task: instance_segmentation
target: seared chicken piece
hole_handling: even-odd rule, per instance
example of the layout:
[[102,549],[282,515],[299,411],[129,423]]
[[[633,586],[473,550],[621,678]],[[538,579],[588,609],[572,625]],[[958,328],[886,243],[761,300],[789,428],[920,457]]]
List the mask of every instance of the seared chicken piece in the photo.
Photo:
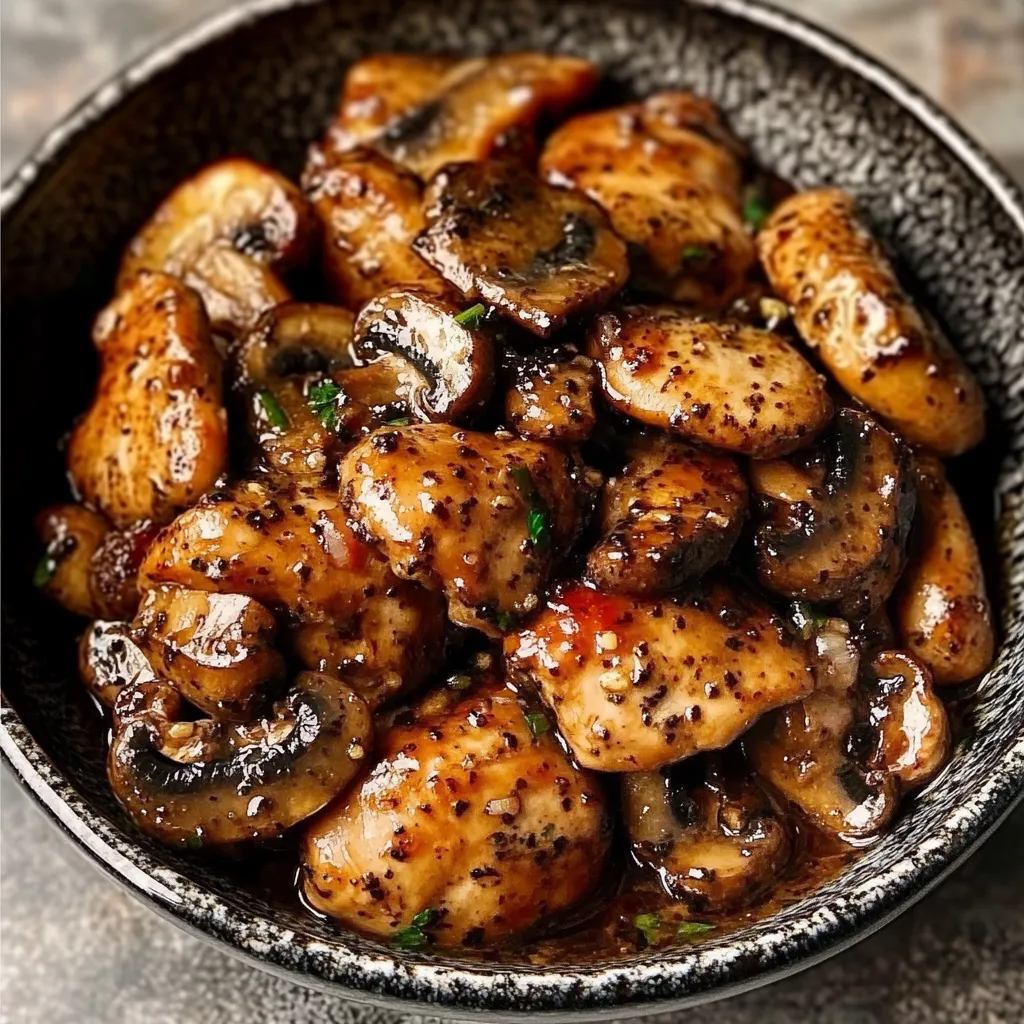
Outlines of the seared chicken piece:
[[744,739],[744,747],[757,774],[786,800],[800,809],[817,827],[848,842],[859,843],[882,832],[893,818],[902,792],[924,784],[938,772],[949,753],[950,729],[943,705],[935,695],[927,668],[904,651],[880,651],[863,670],[847,622],[830,618],[819,625],[811,641],[815,668],[815,693],[764,718]]
[[137,581],[139,568],[150,546],[159,532],[159,528],[147,519],[122,529],[110,529],[104,536],[91,559],[89,585],[92,598],[92,614],[105,619],[127,619],[133,616],[139,604],[140,596]]
[[837,603],[840,614],[851,619],[864,617],[887,601],[906,563],[906,545],[915,510],[915,492],[907,450],[870,416],[850,408],[839,411],[831,431],[816,445],[784,460],[751,464],[751,486],[760,503],[763,518],[757,530],[755,542],[758,573],[763,586],[781,594],[818,603]]
[[833,411],[824,380],[787,341],[775,333],[734,322],[710,322],[669,306],[631,306],[599,317],[589,335],[589,352],[601,365],[605,398],[615,408],[640,422],[670,430],[707,445],[760,458],[774,458],[802,446],[826,425]]
[[587,572],[601,590],[643,594],[664,594],[702,576],[707,570],[728,558],[737,539],[747,512],[747,483],[733,458],[701,451],[684,442],[663,436],[638,438],[633,444],[630,461],[619,475],[609,480],[604,490],[598,518],[604,536],[587,557]]
[[375,297],[397,287],[415,288],[443,295],[452,291],[448,283],[411,248],[412,241],[427,224],[422,207],[422,185],[413,174],[395,165],[379,154],[363,148],[348,152],[313,147],[302,181],[322,226],[322,266],[326,283],[335,300],[354,310]]
[[90,624],[79,640],[78,651],[78,669],[80,678],[98,702],[112,709],[118,696],[126,686],[156,682],[157,678],[147,657],[139,645],[130,624],[126,622],[96,620]]
[[100,509],[116,526],[125,527],[143,519],[165,524],[215,483],[227,465],[227,422],[221,394],[221,364],[211,340],[208,322],[196,292],[166,274],[142,272],[98,315],[92,336],[102,364],[93,403],[73,431],[67,446],[68,469],[75,488],[86,502]]
[[[449,70],[433,93],[406,109],[398,109],[401,98],[409,98],[426,84],[427,75],[416,75],[404,86],[386,89],[383,100],[397,112],[371,140],[359,128],[357,138],[427,180],[446,164],[464,161],[482,161],[501,156],[532,157],[535,150],[534,128],[540,117],[555,117],[586,99],[596,84],[598,75],[595,65],[583,60],[557,55],[533,53],[513,53],[460,61]],[[354,133],[334,132],[333,145],[344,145]]]
[[319,810],[345,789],[364,762],[372,746],[372,717],[361,697],[335,678],[305,671],[297,676],[287,694],[262,718],[234,726],[212,720],[182,721],[181,700],[176,690],[162,683],[141,684],[121,691],[114,710],[115,726],[108,759],[108,775],[114,794],[137,827],[165,843],[192,849],[275,837]]
[[609,227],[605,213],[582,193],[546,186],[528,171],[514,165],[494,162],[457,164],[444,169],[432,181],[425,196],[428,226],[414,241],[414,250],[467,297],[483,299],[539,337],[547,337],[569,318],[602,307],[626,282],[628,271],[625,246]]
[[686,902],[695,912],[724,912],[751,904],[773,887],[784,870],[793,849],[788,825],[753,779],[739,752],[732,749],[723,753],[703,755],[677,766],[667,775],[658,772],[626,774],[622,779],[623,810],[634,858],[657,872],[668,895]]
[[741,209],[741,153],[715,107],[707,100],[680,91],[653,95],[644,102],[577,116],[560,127],[548,140],[541,157],[541,173],[550,183],[571,185],[585,192],[606,210],[616,231],[629,245],[634,285],[704,309],[722,308],[740,293],[755,259],[754,244],[746,230]]
[[811,692],[813,680],[803,645],[794,641],[768,607],[754,597],[717,581],[706,584],[686,598],[669,600],[601,593],[582,585],[571,585],[557,593],[525,628],[505,640],[506,661],[513,676],[533,682],[555,715],[562,733],[582,767],[619,772],[648,772],[703,751],[723,749],[767,711],[799,699]]
[[597,421],[595,398],[597,375],[595,364],[588,357],[560,349],[542,349],[518,360],[512,371],[512,382],[505,396],[505,413],[508,423],[523,439],[573,444],[586,440],[593,431]]
[[936,684],[943,685],[964,682],[982,674],[990,666],[994,651],[994,631],[981,562],[969,522],[939,460],[919,452],[915,466],[920,524],[909,563],[900,583],[896,610],[900,635],[905,646],[928,667]]
[[380,739],[378,760],[345,799],[336,802],[307,827],[302,846],[304,894],[314,907],[364,932],[404,944],[411,926],[440,946],[473,946],[495,942],[575,904],[599,881],[610,845],[611,831],[600,788],[592,777],[576,768],[549,734],[534,735],[512,693],[491,684],[446,712],[390,728]]
[[451,620],[498,637],[511,625],[511,618],[535,608],[558,557],[572,545],[589,502],[589,489],[573,456],[551,446],[461,430],[438,424],[379,430],[346,455],[341,472],[342,496],[357,531],[381,547],[398,575],[447,592]]
[[133,623],[138,645],[153,667],[190,702],[214,718],[229,721],[245,721],[265,698],[269,686],[284,677],[285,662],[273,645],[277,626],[269,610],[248,596],[214,593],[163,585],[147,592]]
[[841,386],[849,393],[885,418],[910,442],[929,446],[941,455],[955,455],[974,447],[983,438],[985,406],[979,385],[937,325],[917,310],[902,288],[887,258],[857,215],[855,201],[838,189],[823,189],[793,195],[773,212],[757,240],[759,254],[774,290],[793,307],[795,325]]

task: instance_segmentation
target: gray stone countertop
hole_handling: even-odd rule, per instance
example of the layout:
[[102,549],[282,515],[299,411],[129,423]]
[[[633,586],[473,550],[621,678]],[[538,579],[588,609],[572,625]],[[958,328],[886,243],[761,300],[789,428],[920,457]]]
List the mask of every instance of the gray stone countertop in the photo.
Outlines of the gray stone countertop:
[[[245,966],[175,928],[135,902],[84,862],[35,810],[6,771],[0,780],[0,1024],[305,1024],[312,1021],[363,1024],[425,1023],[435,1018],[386,1014],[309,991]],[[706,1024],[896,1024],[903,1021],[951,1024],[1008,1024],[1024,1020],[1024,808],[1019,808],[990,842],[944,885],[880,933],[818,967],[758,992],[659,1021]],[[1017,179],[1024,180],[1024,2],[1020,0],[775,0],[777,5],[797,10],[878,55],[937,99],[989,147]],[[223,0],[5,0],[0,15],[0,98],[2,166],[5,175],[46,127],[110,73],[161,37],[228,3]]]

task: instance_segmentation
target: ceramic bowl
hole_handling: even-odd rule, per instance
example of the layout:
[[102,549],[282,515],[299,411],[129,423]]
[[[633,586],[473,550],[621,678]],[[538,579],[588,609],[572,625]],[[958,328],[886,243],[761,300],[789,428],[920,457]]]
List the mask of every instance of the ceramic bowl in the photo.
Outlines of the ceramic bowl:
[[[609,0],[349,0],[343,3],[259,0],[212,19],[131,66],[66,118],[12,177],[3,193],[3,704],[0,740],[4,756],[37,800],[77,846],[125,888],[176,922],[269,970],[364,1001],[385,1004],[432,1003],[446,1013],[495,1020],[542,1013],[573,1020],[654,1012],[727,995],[808,966],[865,936],[911,904],[963,860],[1007,814],[1024,787],[1024,313],[1024,205],[1015,189],[977,145],[912,88],[847,45],[789,16],[745,0],[633,2]],[[89,338],[90,320],[109,297],[118,250],[170,187],[206,162],[228,153],[247,153],[294,176],[335,105],[340,76],[352,59],[382,48],[476,52],[528,48],[584,55],[606,69],[608,99],[682,85],[708,95],[723,107],[762,163],[801,186],[836,184],[854,192],[926,303],[941,317],[985,387],[991,410],[988,443],[955,469],[983,542],[991,589],[1001,608],[1001,642],[996,663],[983,682],[960,702],[964,735],[947,770],[904,814],[891,832],[848,871],[818,891],[750,928],[694,947],[662,949],[606,963],[497,966],[462,955],[399,951],[321,923],[294,906],[260,899],[230,870],[162,848],[134,832],[117,809],[103,773],[103,733],[74,672],[74,624],[33,593],[31,516],[43,503],[66,496],[59,437],[86,402],[95,370]]]

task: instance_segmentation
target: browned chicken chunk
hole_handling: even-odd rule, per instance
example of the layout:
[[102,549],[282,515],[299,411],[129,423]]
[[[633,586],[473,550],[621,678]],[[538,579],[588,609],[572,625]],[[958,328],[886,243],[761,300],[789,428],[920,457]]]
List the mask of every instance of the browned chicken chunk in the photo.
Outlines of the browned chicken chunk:
[[925,445],[944,455],[955,455],[974,447],[984,435],[984,400],[977,382],[937,325],[922,315],[906,295],[885,255],[857,216],[854,199],[839,189],[823,189],[796,194],[775,209],[758,238],[758,251],[774,290],[794,308],[794,321],[801,334],[845,390],[885,418],[911,442]]
[[711,102],[688,93],[672,92],[653,95],[644,102],[577,116],[562,126],[547,141],[541,159],[541,172],[553,184],[570,184],[584,191],[607,211],[615,230],[630,246],[632,281],[637,286],[701,308],[721,308],[738,295],[755,260],[754,245],[746,230],[741,211],[741,169],[738,148]]
[[342,467],[342,495],[357,529],[385,552],[396,574],[447,593],[451,620],[498,637],[517,616],[535,608],[558,556],[572,544],[590,500],[582,469],[569,454],[547,445],[461,430],[443,424],[380,430],[347,454]]
[[915,467],[920,525],[907,568],[901,580],[897,604],[897,618],[901,638],[906,647],[928,667],[936,685],[962,683],[982,674],[991,665],[995,643],[993,624],[980,558],[970,525],[954,489],[948,482],[940,460],[918,453]]
[[75,487],[84,500],[103,511],[115,526],[126,527],[142,519],[164,523],[210,488],[227,466],[227,422],[221,394],[221,365],[211,340],[208,323],[197,294],[167,274],[142,272],[98,315],[92,336],[101,361],[100,377],[92,404],[73,432],[67,446],[68,469]]
[[550,735],[534,735],[512,693],[490,685],[446,712],[390,728],[381,738],[377,763],[361,778],[349,796],[333,804],[307,828],[302,845],[304,893],[313,906],[351,926],[404,944],[403,930],[414,926],[440,946],[487,945],[570,907],[590,891],[601,875],[612,837],[601,791],[594,779],[574,766]]
[[832,410],[824,379],[778,334],[733,322],[710,322],[669,306],[633,306],[600,316],[589,334],[589,353],[600,363],[605,398],[614,407],[640,422],[670,430],[700,443],[760,458],[773,458],[806,444],[829,420]]
[[662,436],[638,438],[632,445],[630,461],[619,475],[610,479],[603,492],[598,519],[604,536],[587,557],[587,572],[601,590],[643,594],[664,594],[677,589],[728,558],[747,515],[747,484],[735,461],[727,456],[703,452],[686,443]]
[[587,357],[567,350],[543,349],[518,359],[511,373],[512,380],[505,396],[505,413],[508,425],[526,440],[549,441],[571,444],[585,441],[594,430],[597,420],[596,396],[597,376],[595,364]]
[[110,528],[108,522],[104,517],[81,505],[66,503],[47,507],[38,514],[35,521],[36,531],[44,546],[44,551],[34,573],[34,584],[48,596],[73,613],[89,617],[97,615],[92,583],[92,561]]
[[426,195],[428,227],[415,240],[413,249],[467,297],[483,299],[536,335],[547,337],[569,318],[601,307],[624,286],[628,275],[625,246],[609,227],[605,213],[582,193],[549,187],[522,168],[502,163],[466,163],[447,167],[431,182]]
[[525,628],[505,640],[506,661],[514,677],[532,682],[555,715],[560,729],[581,766],[612,772],[648,772],[704,751],[724,748],[767,711],[808,695],[813,681],[806,653],[758,598],[714,581],[687,597],[669,600],[601,593],[582,585],[571,585],[557,593]]

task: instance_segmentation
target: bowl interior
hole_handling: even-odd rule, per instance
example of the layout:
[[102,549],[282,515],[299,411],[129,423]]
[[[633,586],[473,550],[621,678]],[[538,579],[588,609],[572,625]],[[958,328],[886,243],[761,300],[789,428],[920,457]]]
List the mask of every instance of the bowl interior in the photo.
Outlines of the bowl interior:
[[[3,677],[9,727],[31,761],[45,765],[29,734],[57,769],[51,782],[94,832],[173,894],[156,898],[175,916],[281,969],[364,991],[500,1010],[591,1008],[662,998],[677,999],[744,983],[842,943],[928,883],[1007,808],[1024,774],[1024,686],[1021,594],[1024,587],[1024,521],[1020,453],[1024,445],[1021,340],[1024,335],[1024,236],[1004,203],[979,181],[969,153],[956,154],[885,92],[792,39],[731,13],[664,2],[541,2],[533,0],[354,1],[292,5],[212,39],[162,70],[145,67],[111,86],[101,107],[124,90],[124,97],[46,164],[5,216],[3,258],[3,422],[5,453]],[[948,770],[853,869],[810,897],[738,936],[612,964],[494,967],[457,955],[401,954],[405,968],[395,971],[393,950],[334,929],[239,884],[239,872],[168,852],[133,832],[117,810],[105,780],[99,721],[74,673],[74,624],[37,598],[29,581],[36,550],[30,523],[35,510],[68,494],[58,442],[74,416],[85,407],[96,368],[88,334],[92,317],[109,296],[122,244],[171,186],[214,157],[245,153],[297,176],[307,143],[319,134],[333,109],[341,73],[354,58],[378,49],[483,51],[524,47],[586,55],[606,68],[608,100],[668,87],[691,87],[721,104],[760,162],[799,185],[838,184],[855,193],[924,301],[942,319],[985,387],[991,407],[989,443],[954,470],[984,544],[991,589],[1002,607],[1003,644],[996,667],[962,706],[968,732]]]

